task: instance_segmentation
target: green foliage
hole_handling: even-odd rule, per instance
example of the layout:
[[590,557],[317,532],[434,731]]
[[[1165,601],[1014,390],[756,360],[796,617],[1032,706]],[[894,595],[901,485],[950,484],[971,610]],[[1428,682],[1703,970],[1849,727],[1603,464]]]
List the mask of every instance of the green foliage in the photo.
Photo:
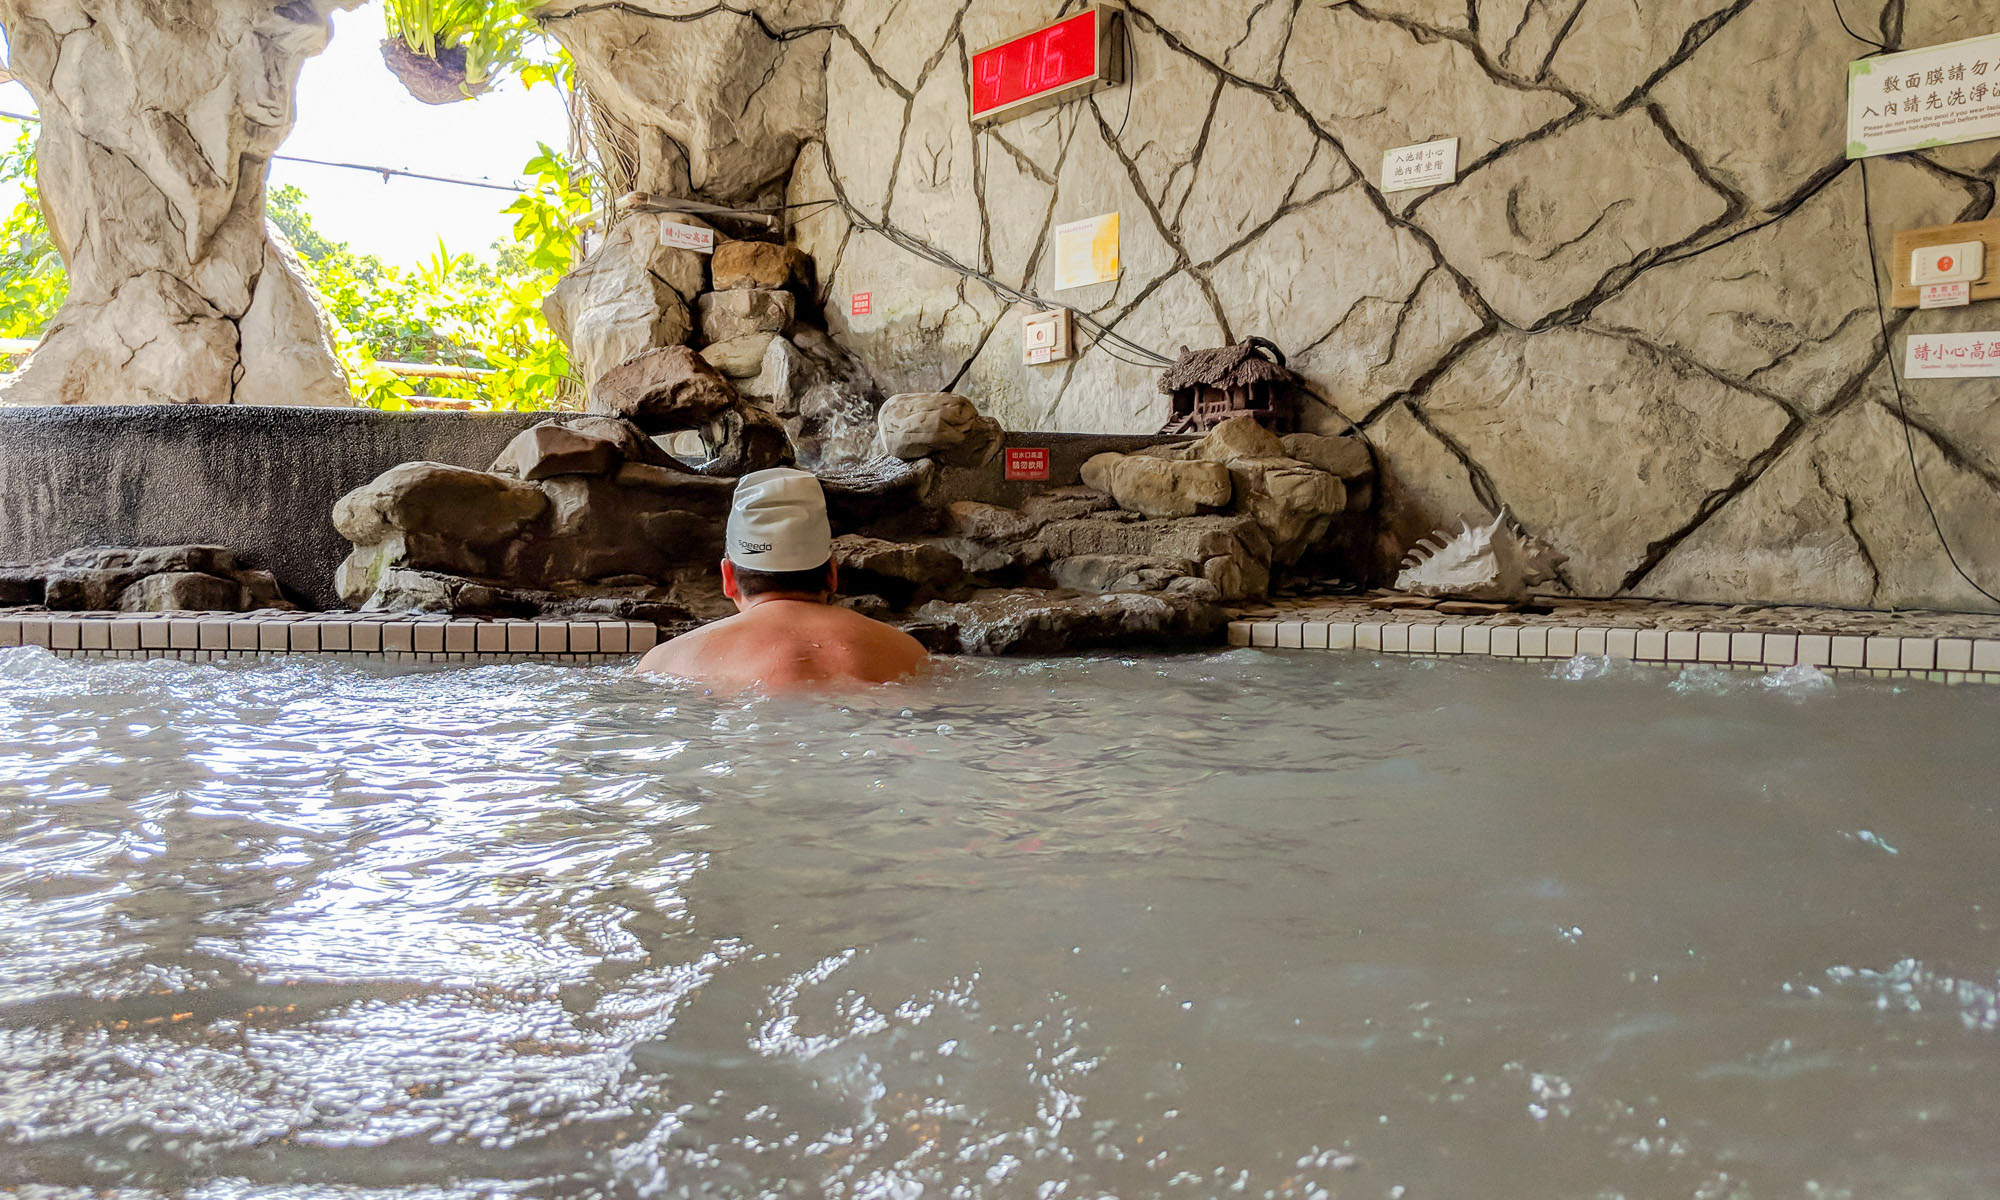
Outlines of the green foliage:
[[[460,50],[465,55],[465,92],[469,97],[491,86],[496,74],[522,63],[529,41],[538,37],[538,28],[528,14],[541,0],[385,0],[385,16],[390,36],[401,38],[413,53],[436,60],[445,51]],[[552,63],[531,62],[522,67],[523,78],[531,85],[541,78],[554,79]]]
[[0,186],[19,187],[24,194],[0,226],[0,338],[38,338],[67,295],[66,270],[48,229],[39,202],[36,181],[33,128],[23,124],[11,148],[0,152]]
[[[468,400],[494,409],[537,409],[573,403],[579,394],[565,346],[549,330],[539,303],[576,259],[579,221],[590,210],[587,183],[557,152],[544,144],[525,169],[532,189],[505,209],[516,217],[514,240],[497,243],[492,262],[450,252],[442,243],[424,264],[400,268],[326,238],[312,226],[298,188],[274,188],[266,211],[294,244],[331,317],[333,340],[358,396],[376,408],[405,408],[415,396]],[[467,367],[492,372],[479,381],[407,378],[381,367],[384,361]]]

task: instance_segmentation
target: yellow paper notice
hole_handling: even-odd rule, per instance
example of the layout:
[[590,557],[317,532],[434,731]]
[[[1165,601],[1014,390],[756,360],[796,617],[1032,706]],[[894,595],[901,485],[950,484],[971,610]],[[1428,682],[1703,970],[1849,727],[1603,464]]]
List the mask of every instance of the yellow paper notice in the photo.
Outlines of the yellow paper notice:
[[1120,274],[1120,213],[1111,213],[1059,225],[1055,231],[1055,290],[1063,290],[1114,281]]

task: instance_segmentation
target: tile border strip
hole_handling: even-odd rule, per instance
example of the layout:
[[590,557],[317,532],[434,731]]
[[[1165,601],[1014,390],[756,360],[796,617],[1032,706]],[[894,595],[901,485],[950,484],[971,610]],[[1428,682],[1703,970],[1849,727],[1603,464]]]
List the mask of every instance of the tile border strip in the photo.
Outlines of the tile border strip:
[[0,648],[36,645],[64,658],[215,660],[297,654],[402,662],[500,662],[513,661],[618,662],[651,649],[661,638],[653,622],[630,620],[541,620],[477,619],[370,613],[89,613],[0,611]]
[[1463,656],[1559,661],[1585,654],[1670,666],[1704,665],[1767,672],[1805,663],[1830,673],[1885,678],[1925,679],[1936,682],[2000,684],[2000,638],[1774,633],[1725,628],[1695,631],[1621,628],[1598,625],[1495,625],[1467,622],[1431,622],[1247,619],[1228,624],[1229,645],[1238,647],[1342,650],[1427,657]]

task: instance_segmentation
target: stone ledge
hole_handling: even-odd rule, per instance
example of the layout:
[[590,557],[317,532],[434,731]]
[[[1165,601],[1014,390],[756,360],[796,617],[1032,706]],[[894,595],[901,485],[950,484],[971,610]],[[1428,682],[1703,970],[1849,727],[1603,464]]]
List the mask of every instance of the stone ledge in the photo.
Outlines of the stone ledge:
[[1737,670],[1770,671],[1806,664],[1831,673],[1963,683],[2000,684],[2000,617],[1975,614],[1854,612],[1795,608],[1722,607],[1635,601],[1556,602],[1553,613],[1453,617],[1426,610],[1388,611],[1373,609],[1366,600],[1313,600],[1236,612],[1228,630],[1231,646],[1309,650],[1350,650],[1429,657],[1468,656],[1552,660],[1591,655],[1664,665],[1706,665]]

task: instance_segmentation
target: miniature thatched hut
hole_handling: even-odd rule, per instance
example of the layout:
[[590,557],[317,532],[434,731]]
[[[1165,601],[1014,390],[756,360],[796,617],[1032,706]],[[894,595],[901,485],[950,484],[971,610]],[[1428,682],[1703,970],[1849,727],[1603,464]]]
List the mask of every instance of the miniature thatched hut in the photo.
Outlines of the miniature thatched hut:
[[1303,380],[1285,366],[1285,355],[1266,338],[1254,337],[1227,347],[1196,351],[1183,347],[1179,360],[1161,378],[1158,390],[1172,398],[1171,415],[1163,433],[1196,433],[1205,431],[1230,418],[1249,415],[1277,433],[1296,432]]

